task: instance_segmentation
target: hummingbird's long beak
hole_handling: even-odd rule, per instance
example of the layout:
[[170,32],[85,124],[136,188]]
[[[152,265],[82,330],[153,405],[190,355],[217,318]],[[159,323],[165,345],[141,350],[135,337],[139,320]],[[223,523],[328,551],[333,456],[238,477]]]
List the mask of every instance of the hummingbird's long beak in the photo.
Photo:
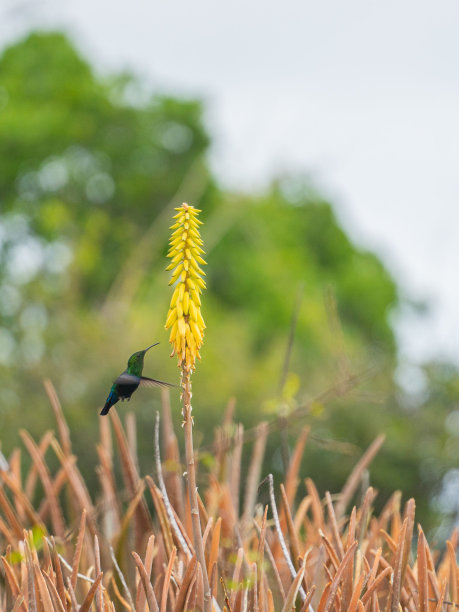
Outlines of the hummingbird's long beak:
[[145,353],[150,349],[155,346],[159,344],[159,342],[156,343],[150,346],[143,351]]

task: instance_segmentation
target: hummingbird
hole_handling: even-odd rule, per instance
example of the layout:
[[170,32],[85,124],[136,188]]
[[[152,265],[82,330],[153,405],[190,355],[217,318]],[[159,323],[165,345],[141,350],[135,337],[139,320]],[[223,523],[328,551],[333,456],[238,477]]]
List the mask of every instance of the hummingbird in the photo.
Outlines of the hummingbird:
[[155,386],[167,388],[173,387],[177,387],[177,385],[142,376],[144,364],[144,358],[147,351],[160,343],[158,342],[145,349],[132,354],[128,361],[126,370],[114,381],[104,406],[100,414],[105,415],[109,412],[110,408],[121,399],[123,401],[127,399],[129,401],[134,391],[140,386],[146,386],[151,387]]

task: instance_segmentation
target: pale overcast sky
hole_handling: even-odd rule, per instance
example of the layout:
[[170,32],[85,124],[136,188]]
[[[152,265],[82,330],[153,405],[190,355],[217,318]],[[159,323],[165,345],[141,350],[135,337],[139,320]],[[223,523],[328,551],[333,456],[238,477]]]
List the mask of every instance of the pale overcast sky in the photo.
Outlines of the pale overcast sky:
[[337,214],[357,242],[378,252],[413,299],[429,299],[432,314],[421,322],[408,315],[397,322],[402,350],[414,360],[439,355],[459,359],[459,290],[457,269],[459,258],[459,0],[371,0],[273,1],[153,0],[0,0],[0,46],[33,26],[62,27],[72,34],[81,51],[103,71],[130,68],[160,89],[203,97],[207,102],[207,121],[215,140],[212,163],[222,181],[241,190],[262,187],[274,174],[284,171],[307,172],[336,204]]

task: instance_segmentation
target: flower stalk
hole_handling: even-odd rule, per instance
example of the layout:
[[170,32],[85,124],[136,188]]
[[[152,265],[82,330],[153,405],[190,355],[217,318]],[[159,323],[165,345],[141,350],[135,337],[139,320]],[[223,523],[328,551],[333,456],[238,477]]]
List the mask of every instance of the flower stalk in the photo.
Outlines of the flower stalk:
[[169,342],[172,346],[171,356],[178,356],[178,365],[181,370],[182,408],[187,470],[188,487],[195,553],[202,569],[204,592],[204,612],[212,612],[211,596],[205,558],[197,495],[196,472],[192,435],[193,421],[191,400],[192,396],[191,373],[195,369],[196,359],[201,359],[199,351],[203,342],[205,324],[201,314],[201,294],[206,285],[203,278],[205,274],[200,265],[207,264],[202,257],[204,253],[202,240],[199,233],[199,226],[202,222],[198,218],[199,210],[185,203],[175,209],[177,213],[174,217],[175,222],[170,228],[173,232],[170,240],[168,256],[172,261],[166,269],[173,271],[169,284],[175,286],[166,320],[165,328],[170,330]]

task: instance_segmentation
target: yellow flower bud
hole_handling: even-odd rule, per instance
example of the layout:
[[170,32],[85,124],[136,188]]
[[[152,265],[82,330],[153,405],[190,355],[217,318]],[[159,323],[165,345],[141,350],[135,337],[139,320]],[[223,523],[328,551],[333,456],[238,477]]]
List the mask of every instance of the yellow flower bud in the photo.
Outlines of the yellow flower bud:
[[169,310],[169,311],[166,322],[166,328],[170,327],[175,321],[177,318],[177,309],[175,308],[173,308]]
[[187,293],[184,293],[183,306],[183,310],[184,314],[188,314],[189,312],[190,296],[189,292],[185,292]]

